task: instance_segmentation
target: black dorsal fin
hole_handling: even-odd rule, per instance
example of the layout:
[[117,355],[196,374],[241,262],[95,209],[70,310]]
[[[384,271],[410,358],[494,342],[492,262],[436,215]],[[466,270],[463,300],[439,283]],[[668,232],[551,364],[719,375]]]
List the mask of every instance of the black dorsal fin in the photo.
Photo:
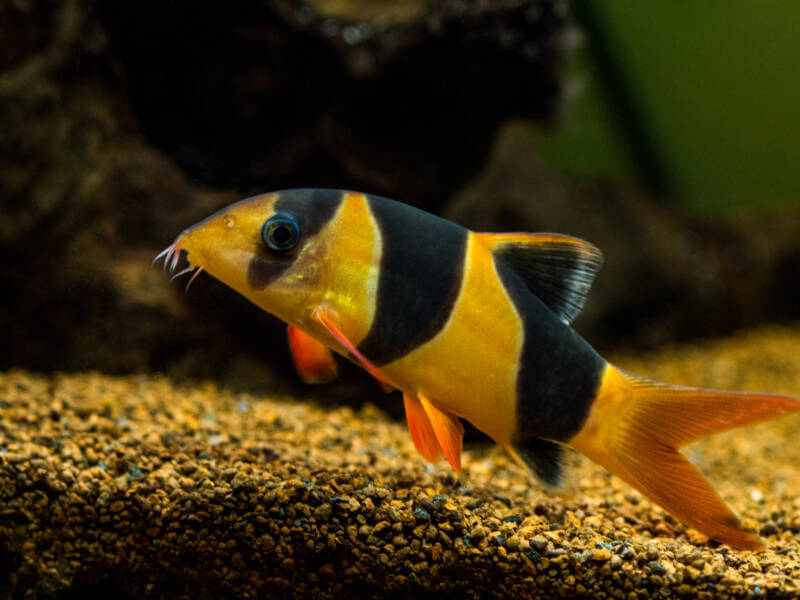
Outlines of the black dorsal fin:
[[561,444],[539,438],[532,438],[524,441],[515,443],[510,447],[506,448],[513,459],[537,477],[537,479],[550,488],[560,489],[563,485],[565,468],[564,463],[564,449]]
[[558,234],[542,233],[538,234],[478,234],[494,255],[514,271],[528,288],[567,324],[571,323],[581,310],[593,281],[603,262],[603,256],[600,250],[590,243],[575,237]]

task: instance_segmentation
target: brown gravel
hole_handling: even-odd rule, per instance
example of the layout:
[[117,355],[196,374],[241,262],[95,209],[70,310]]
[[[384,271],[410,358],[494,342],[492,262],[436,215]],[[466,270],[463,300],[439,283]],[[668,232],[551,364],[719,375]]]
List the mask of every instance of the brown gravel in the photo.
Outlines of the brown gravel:
[[[712,545],[593,464],[579,459],[569,494],[555,495],[542,489],[494,447],[466,447],[464,475],[457,477],[444,462],[430,468],[416,453],[405,428],[371,406],[356,411],[232,393],[211,383],[180,387],[160,376],[109,377],[98,374],[39,376],[15,370],[0,375],[0,597],[46,597],[67,592],[124,597],[381,597],[638,598],[661,597],[735,598],[794,598],[800,596],[800,452],[796,439],[800,417],[716,436],[687,447],[687,452],[752,530],[760,531],[769,549],[757,555]],[[682,383],[800,395],[800,327],[765,328],[719,342],[671,349],[646,357],[617,357],[617,364],[646,375]]]

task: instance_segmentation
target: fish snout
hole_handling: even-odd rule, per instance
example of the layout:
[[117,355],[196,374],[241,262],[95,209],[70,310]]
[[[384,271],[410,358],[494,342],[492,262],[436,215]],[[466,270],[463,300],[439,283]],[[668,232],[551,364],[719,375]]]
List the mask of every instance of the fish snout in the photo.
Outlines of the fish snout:
[[[198,275],[204,270],[204,266],[199,259],[197,252],[193,252],[190,242],[190,234],[189,230],[184,230],[171,245],[166,248],[155,257],[152,264],[163,258],[163,268],[165,272],[168,268],[172,274],[171,281],[183,275],[195,271],[189,279],[185,288],[187,292],[191,284]],[[182,250],[186,252],[186,259],[188,266],[176,273],[175,270],[179,263]]]
[[180,243],[182,235],[181,234],[173,243],[156,255],[151,264],[152,267],[160,260],[163,258],[163,270],[165,271],[169,268],[170,272],[174,272],[179,260],[181,248]]

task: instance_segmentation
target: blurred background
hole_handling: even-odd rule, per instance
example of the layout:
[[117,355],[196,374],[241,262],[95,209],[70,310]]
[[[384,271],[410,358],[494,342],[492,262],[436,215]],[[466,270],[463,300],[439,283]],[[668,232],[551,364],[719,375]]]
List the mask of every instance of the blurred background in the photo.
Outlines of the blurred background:
[[652,348],[676,341],[722,335],[747,326],[800,319],[800,75],[798,71],[800,6],[771,0],[727,2],[555,0],[236,0],[227,2],[62,0],[8,0],[0,5],[0,329],[0,368],[19,366],[41,371],[93,369],[109,373],[164,372],[178,379],[219,378],[237,387],[374,399],[382,393],[353,366],[336,385],[310,391],[299,384],[290,366],[283,325],[203,274],[187,294],[149,261],[185,227],[240,197],[287,187],[328,186],[377,193],[416,205],[477,230],[557,231],[584,237],[602,248],[607,260],[576,328],[602,352]]

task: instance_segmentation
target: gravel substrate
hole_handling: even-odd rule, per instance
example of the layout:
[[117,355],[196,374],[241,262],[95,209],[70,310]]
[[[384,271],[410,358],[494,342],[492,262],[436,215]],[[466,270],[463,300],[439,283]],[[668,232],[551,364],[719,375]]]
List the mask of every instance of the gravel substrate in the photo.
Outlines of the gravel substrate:
[[[541,488],[493,446],[466,446],[463,475],[458,478],[445,462],[429,467],[414,449],[403,423],[394,422],[370,405],[360,411],[233,393],[212,383],[181,387],[160,376],[109,377],[98,374],[40,376],[13,370],[0,375],[0,596],[45,597],[62,594],[138,597],[475,597],[552,598],[747,597],[794,598],[800,596],[800,476],[799,417],[715,436],[685,449],[752,531],[759,531],[769,549],[762,553],[738,552],[712,545],[595,465],[577,457],[569,492],[558,496]],[[617,364],[646,375],[679,383],[800,395],[800,326],[766,328],[720,342],[671,349],[645,357],[617,357]]]

